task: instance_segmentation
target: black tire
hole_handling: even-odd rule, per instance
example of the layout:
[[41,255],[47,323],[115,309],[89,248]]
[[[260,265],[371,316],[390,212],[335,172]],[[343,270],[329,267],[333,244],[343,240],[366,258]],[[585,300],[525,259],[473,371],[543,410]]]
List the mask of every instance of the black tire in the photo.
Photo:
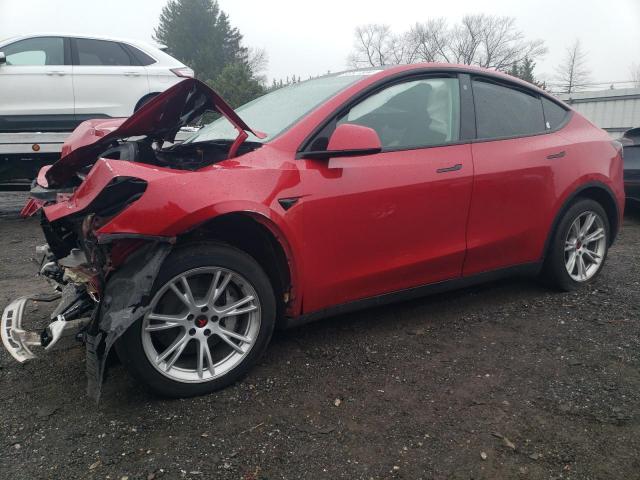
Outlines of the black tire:
[[199,243],[179,247],[170,254],[162,265],[149,298],[153,298],[160,288],[176,276],[195,268],[213,266],[225,268],[236,272],[249,282],[257,294],[261,309],[260,326],[255,342],[242,361],[227,373],[221,376],[202,383],[190,383],[176,381],[162,374],[152,365],[144,351],[142,343],[143,319],[138,320],[121,337],[116,344],[117,352],[123,364],[130,374],[155,393],[165,397],[182,398],[206,394],[227,387],[244,377],[265,351],[274,330],[276,314],[276,302],[271,284],[268,277],[258,263],[245,252],[224,244],[214,243]]
[[[606,212],[599,202],[586,198],[578,198],[564,213],[551,239],[545,260],[543,271],[543,278],[550,287],[563,291],[572,291],[582,286],[593,282],[601,272],[605,262],[610,242],[610,225]],[[569,275],[565,262],[565,242],[572,224],[581,215],[586,212],[592,212],[599,216],[604,226],[605,234],[605,251],[597,270],[588,280],[577,281]]]
[[158,95],[158,93],[154,93],[146,95],[140,99],[134,108],[134,113],[138,111],[141,107],[147,103]]

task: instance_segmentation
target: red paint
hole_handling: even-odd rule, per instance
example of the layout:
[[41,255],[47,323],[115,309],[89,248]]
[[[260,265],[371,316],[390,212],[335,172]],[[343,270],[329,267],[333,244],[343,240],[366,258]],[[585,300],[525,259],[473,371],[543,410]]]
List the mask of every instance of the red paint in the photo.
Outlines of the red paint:
[[327,150],[331,151],[344,150],[354,150],[377,149],[381,149],[381,142],[376,131],[368,127],[352,124],[345,123],[338,126],[331,136],[328,145]]
[[36,212],[40,210],[45,203],[44,201],[35,199],[33,198],[29,198],[24,206],[19,213],[22,218],[27,218],[33,216]]
[[[291,271],[294,293],[288,314],[296,315],[371,296],[508,266],[542,260],[544,245],[556,217],[566,200],[584,185],[596,183],[613,191],[621,219],[624,203],[622,164],[619,153],[611,146],[608,136],[574,112],[569,123],[557,132],[508,140],[491,141],[318,160],[296,159],[297,150],[320,124],[361,90],[385,77],[418,69],[446,67],[437,65],[398,66],[365,77],[311,112],[278,137],[254,151],[197,171],[175,170],[116,160],[99,160],[71,198],[43,209],[51,222],[85,208],[114,176],[141,177],[149,184],[143,196],[96,231],[98,238],[106,234],[140,234],[174,238],[217,216],[238,211],[253,217],[272,231],[285,250]],[[371,146],[374,137],[360,128],[358,138],[336,137],[331,146],[336,149],[360,142]],[[494,72],[464,67],[452,68],[500,77],[534,90],[533,86]],[[298,202],[286,212],[277,201],[282,198],[299,198]],[[89,126],[85,126],[70,141],[81,144]],[[565,157],[549,160],[547,156],[565,150]],[[459,163],[461,169],[437,173]]]

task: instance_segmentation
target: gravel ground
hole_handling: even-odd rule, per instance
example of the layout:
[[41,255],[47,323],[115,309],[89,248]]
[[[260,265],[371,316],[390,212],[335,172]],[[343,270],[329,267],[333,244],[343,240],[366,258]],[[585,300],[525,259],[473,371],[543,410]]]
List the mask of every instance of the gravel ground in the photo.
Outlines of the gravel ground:
[[[188,400],[164,400],[146,393],[128,377],[120,365],[111,367],[99,405],[85,399],[84,350],[76,347],[21,366],[0,352],[0,478],[129,479],[180,478],[279,479],[367,479],[371,478],[434,479],[640,479],[640,213],[632,211],[597,283],[576,293],[562,294],[547,290],[532,280],[511,280],[330,319],[295,330],[277,333],[263,360],[243,382],[216,394]],[[48,292],[46,283],[34,276],[33,246],[43,242],[37,220],[16,219],[25,195],[0,193],[0,306],[26,292]],[[43,305],[29,314],[41,322],[48,314]]]

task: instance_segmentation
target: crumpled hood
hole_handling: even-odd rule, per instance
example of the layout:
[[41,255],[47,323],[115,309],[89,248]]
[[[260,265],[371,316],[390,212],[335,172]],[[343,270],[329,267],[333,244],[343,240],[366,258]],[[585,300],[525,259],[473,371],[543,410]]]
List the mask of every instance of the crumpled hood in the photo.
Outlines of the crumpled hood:
[[156,97],[144,105],[129,118],[103,119],[88,120],[79,125],[67,139],[62,149],[61,157],[45,174],[48,185],[42,186],[62,186],[72,178],[80,168],[93,163],[113,140],[137,136],[148,136],[160,142],[168,141],[173,142],[178,131],[198,118],[207,111],[216,111],[227,118],[241,134],[246,131],[261,138],[265,135],[251,129],[217,93],[201,81],[194,79],[185,79]]

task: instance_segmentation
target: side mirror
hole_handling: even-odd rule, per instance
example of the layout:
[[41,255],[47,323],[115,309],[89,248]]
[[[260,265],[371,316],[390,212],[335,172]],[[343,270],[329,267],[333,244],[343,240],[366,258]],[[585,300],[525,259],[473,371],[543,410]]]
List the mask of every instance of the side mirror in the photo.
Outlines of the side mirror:
[[380,139],[376,131],[371,128],[359,125],[346,123],[338,126],[330,137],[326,151],[319,151],[305,152],[302,156],[303,158],[318,159],[326,159],[334,157],[343,157],[369,155],[381,152],[382,148]]
[[6,64],[6,57],[4,53],[5,52],[0,52],[0,65],[2,64]]

